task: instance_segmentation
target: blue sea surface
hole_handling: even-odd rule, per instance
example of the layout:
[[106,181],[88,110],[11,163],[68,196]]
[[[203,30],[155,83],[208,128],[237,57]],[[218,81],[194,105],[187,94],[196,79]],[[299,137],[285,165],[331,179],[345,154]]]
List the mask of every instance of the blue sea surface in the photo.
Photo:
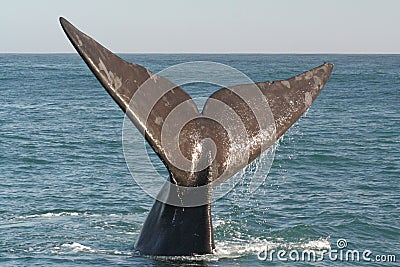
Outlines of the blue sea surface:
[[[260,177],[266,178],[255,192],[246,194],[247,182],[241,182],[224,197],[213,203],[212,209],[217,253],[201,257],[163,258],[142,257],[134,251],[133,247],[148,212],[154,201],[135,182],[125,163],[121,138],[124,114],[105,91],[77,54],[0,54],[0,266],[179,266],[183,264],[194,266],[310,266],[352,265],[393,266],[397,264],[377,262],[376,255],[395,255],[398,264],[400,258],[400,55],[290,55],[242,54],[122,54],[124,59],[144,66],[155,72],[178,63],[193,61],[210,61],[222,63],[238,69],[255,81],[286,79],[326,62],[336,64],[331,78],[309,111],[284,136],[277,146],[270,173],[257,172]],[[265,248],[316,252],[337,249],[339,239],[345,239],[348,245],[341,250],[371,250],[371,262],[324,259],[317,262],[297,261],[262,261],[257,257]],[[204,85],[184,87],[192,97],[207,97],[217,88]],[[134,175],[146,177],[148,170],[144,169]],[[167,172],[161,164],[155,164],[161,174]],[[136,164],[141,165],[139,157]]]

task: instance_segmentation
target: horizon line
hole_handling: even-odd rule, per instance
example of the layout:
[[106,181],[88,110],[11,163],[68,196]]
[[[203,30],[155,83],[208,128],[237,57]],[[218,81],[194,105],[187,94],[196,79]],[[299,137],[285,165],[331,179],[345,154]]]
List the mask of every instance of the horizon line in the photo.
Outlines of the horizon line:
[[[263,55],[261,54],[270,55],[328,55],[400,55],[400,52],[112,52],[118,54],[167,54],[165,55],[172,54],[208,54],[213,55],[213,54],[217,55],[232,54],[241,55],[239,54],[248,55],[252,55],[250,54],[259,55]],[[49,54],[78,54],[75,52],[1,52],[0,50],[0,54],[38,54],[36,55],[44,54],[42,55]]]

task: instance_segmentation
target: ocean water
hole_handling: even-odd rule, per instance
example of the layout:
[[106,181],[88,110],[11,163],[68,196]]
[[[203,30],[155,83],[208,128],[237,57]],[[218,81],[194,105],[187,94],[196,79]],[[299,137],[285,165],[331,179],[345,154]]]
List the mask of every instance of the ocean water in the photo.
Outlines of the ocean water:
[[[269,175],[261,167],[255,174],[247,173],[234,189],[213,204],[212,209],[216,243],[216,254],[198,257],[156,258],[140,256],[132,249],[153,201],[138,185],[132,177],[125,162],[121,138],[124,115],[97,81],[77,54],[32,55],[28,54],[1,54],[0,62],[0,266],[179,266],[183,264],[193,266],[292,266],[294,255],[286,261],[263,261],[258,258],[263,250],[312,251],[319,255],[325,250],[371,250],[371,262],[322,259],[317,262],[298,261],[295,265],[306,266],[357,265],[392,266],[396,264],[377,262],[375,256],[396,255],[397,265],[400,260],[400,55],[280,55],[134,54],[120,55],[125,59],[142,65],[156,72],[177,63],[199,60],[219,62],[237,68],[255,81],[286,79],[328,61],[336,64],[331,78],[310,110],[284,136],[275,149],[275,157]],[[216,88],[204,85],[183,87],[194,97],[208,97]],[[256,191],[249,193],[247,179],[253,175],[261,177],[262,184]],[[339,249],[337,242],[340,238],[347,240],[347,247]],[[148,170],[139,168],[135,176],[148,176]],[[164,166],[156,163],[159,173],[165,173]],[[262,158],[253,167],[262,166]]]

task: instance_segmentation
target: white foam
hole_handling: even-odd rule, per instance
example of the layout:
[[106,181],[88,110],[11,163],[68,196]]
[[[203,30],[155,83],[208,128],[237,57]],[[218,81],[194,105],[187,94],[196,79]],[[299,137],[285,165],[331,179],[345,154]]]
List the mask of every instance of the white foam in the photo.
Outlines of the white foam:
[[257,255],[261,251],[263,251],[267,245],[269,249],[274,249],[278,248],[287,249],[310,250],[314,251],[317,253],[325,249],[328,250],[331,246],[330,247],[329,237],[324,239],[320,237],[318,240],[314,240],[302,242],[286,242],[282,239],[277,239],[274,241],[269,241],[251,237],[249,240],[223,241],[216,242],[216,246],[215,255],[219,258],[236,258],[252,254]]
[[253,255],[257,258],[258,252],[265,250],[266,246],[270,249],[275,249],[280,248],[285,249],[293,249],[313,251],[317,254],[324,249],[329,249],[330,247],[329,238],[314,240],[303,242],[286,242],[282,239],[277,239],[273,242],[251,237],[250,240],[242,240],[238,239],[226,241],[216,241],[216,248],[213,254],[204,255],[188,256],[146,256],[154,259],[168,261],[168,260],[177,261],[200,261],[215,262],[224,259],[238,258]]
[[93,249],[92,248],[81,244],[76,242],[72,242],[74,243],[69,243],[63,244],[62,243],[61,248],[64,248],[72,250],[74,252],[88,252],[93,253],[97,251]]
[[331,244],[330,243],[329,238],[324,239],[320,238],[320,239],[314,241],[310,241],[302,245],[302,248],[307,249],[320,250],[329,249],[331,248]]
[[213,225],[214,228],[216,228],[220,226],[225,225],[225,221],[223,220],[216,220],[214,224]]
[[70,212],[61,212],[57,213],[47,212],[49,213],[39,214],[35,214],[31,215],[21,216],[15,217],[18,219],[27,219],[31,218],[46,217],[53,217],[70,216],[77,216],[86,215],[86,213]]
[[84,245],[77,242],[73,242],[71,243],[67,243],[60,245],[62,246],[57,246],[52,249],[51,252],[57,254],[63,254],[78,253],[82,252],[83,253],[106,254],[123,255],[128,256],[132,256],[133,252],[129,251],[123,252],[125,251],[113,250],[95,249],[89,246]]
[[[236,238],[237,239],[222,241],[216,241],[216,248],[213,254],[204,255],[186,256],[147,256],[147,257],[163,261],[198,261],[215,262],[224,259],[228,259],[239,258],[252,255],[255,257],[268,246],[269,249],[296,249],[300,251],[308,250],[309,251],[313,251],[317,254],[325,249],[330,249],[330,245],[329,238],[320,238],[316,240],[312,240],[301,242],[286,242],[282,239],[277,238],[273,241],[269,241],[258,238],[250,237],[246,237],[249,239],[245,240]],[[133,251],[126,251],[112,250],[96,249],[86,245],[76,242],[69,242],[53,248],[50,252],[57,254],[85,253],[108,254],[128,256],[132,256],[136,253]]]
[[[216,245],[215,254],[219,259],[226,258],[240,258],[240,257],[252,254],[256,254],[257,253],[265,248],[266,242],[260,241],[262,240],[259,240],[251,242],[244,243],[246,242],[235,242],[229,241],[217,242]],[[268,243],[268,245],[272,248],[277,246],[272,243]]]

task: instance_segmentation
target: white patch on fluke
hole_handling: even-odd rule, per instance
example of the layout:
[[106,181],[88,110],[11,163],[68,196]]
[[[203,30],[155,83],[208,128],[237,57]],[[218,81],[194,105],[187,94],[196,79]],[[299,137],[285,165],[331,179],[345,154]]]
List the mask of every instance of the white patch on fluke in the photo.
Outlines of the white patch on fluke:
[[76,34],[76,36],[79,46],[82,46],[83,44],[79,36],[79,35]]
[[312,94],[310,92],[306,92],[305,94],[305,98],[304,102],[305,101],[304,103],[306,107],[307,107],[311,106],[312,102]]
[[313,77],[313,72],[312,71],[308,71],[307,73],[306,71],[305,78],[305,79],[309,80],[310,79]]
[[315,76],[313,78],[315,83],[318,87],[321,86],[322,82],[323,81],[319,78],[321,77]]
[[286,81],[281,81],[282,85],[283,85],[288,88],[290,89],[291,85],[290,86],[290,82],[285,80]]
[[104,71],[107,77],[108,82],[110,86],[115,91],[119,89],[122,85],[122,79],[116,75],[116,74],[111,71],[108,71],[103,61],[99,57],[99,62],[98,67],[100,71]]
[[159,116],[157,118],[156,116],[155,122],[157,125],[161,125],[163,122],[163,118]]

